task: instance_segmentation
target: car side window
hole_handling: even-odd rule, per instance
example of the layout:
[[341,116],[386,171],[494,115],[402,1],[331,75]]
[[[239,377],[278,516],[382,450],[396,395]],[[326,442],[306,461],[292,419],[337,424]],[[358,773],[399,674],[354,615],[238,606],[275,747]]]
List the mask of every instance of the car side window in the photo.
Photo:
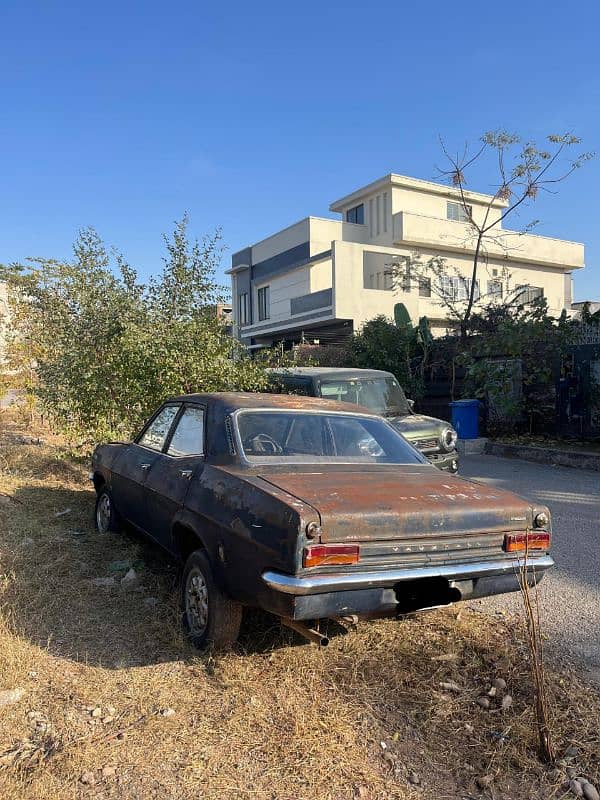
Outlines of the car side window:
[[198,407],[190,406],[185,409],[177,425],[168,447],[167,454],[173,456],[204,455],[204,410]]
[[180,409],[180,405],[169,405],[162,409],[149,426],[139,440],[138,444],[151,449],[160,451],[163,447],[174,419]]

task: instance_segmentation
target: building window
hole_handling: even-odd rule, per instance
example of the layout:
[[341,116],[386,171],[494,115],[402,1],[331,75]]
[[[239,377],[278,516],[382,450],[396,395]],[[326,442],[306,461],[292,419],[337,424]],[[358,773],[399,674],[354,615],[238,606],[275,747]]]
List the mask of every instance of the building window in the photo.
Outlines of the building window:
[[468,205],[466,206],[466,210],[461,203],[447,201],[447,219],[462,222],[468,222],[469,218],[472,214],[472,206]]
[[374,199],[370,197],[369,204],[369,232],[371,238],[374,234]]
[[379,235],[381,230],[380,220],[381,216],[381,195],[377,195],[376,198],[376,234]]
[[[441,276],[439,286],[440,292],[447,300],[456,301],[468,301],[470,294],[471,284],[471,280],[460,276]],[[479,282],[476,282],[474,293],[474,301],[478,300],[480,295]]]
[[361,204],[347,210],[346,215],[346,221],[350,223],[360,224],[364,224],[364,204]]
[[420,277],[418,283],[419,297],[431,297],[431,278],[425,277]]
[[270,286],[266,286],[258,289],[258,315],[259,321],[270,319]]
[[493,298],[501,299],[503,296],[503,286],[501,280],[491,280],[487,282],[487,295]]
[[521,304],[530,304],[535,301],[544,297],[544,293],[543,288],[526,285],[517,285],[517,293],[515,299]]
[[239,294],[238,315],[238,320],[240,327],[248,324],[249,320],[248,293],[244,292]]

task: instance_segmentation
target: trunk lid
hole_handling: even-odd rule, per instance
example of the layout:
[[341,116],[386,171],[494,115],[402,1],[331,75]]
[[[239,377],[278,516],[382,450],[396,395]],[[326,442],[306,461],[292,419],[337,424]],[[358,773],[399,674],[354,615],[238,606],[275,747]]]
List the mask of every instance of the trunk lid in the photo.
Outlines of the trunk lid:
[[512,493],[472,481],[448,475],[430,467],[399,466],[387,467],[379,465],[374,469],[368,465],[337,468],[333,465],[324,472],[313,466],[309,472],[304,466],[291,471],[261,471],[260,478],[312,506],[321,516],[322,542],[360,542],[416,539],[445,540],[478,534],[498,534],[511,531],[522,531],[532,526],[532,509],[527,501]]

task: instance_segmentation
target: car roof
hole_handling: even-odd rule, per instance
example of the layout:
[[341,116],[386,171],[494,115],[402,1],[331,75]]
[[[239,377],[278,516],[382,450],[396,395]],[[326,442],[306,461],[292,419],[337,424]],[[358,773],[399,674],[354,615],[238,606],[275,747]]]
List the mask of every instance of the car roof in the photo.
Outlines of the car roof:
[[205,393],[189,394],[170,398],[165,402],[189,402],[220,405],[225,413],[241,409],[265,408],[269,409],[294,410],[317,410],[367,414],[371,416],[378,416],[371,411],[352,403],[346,403],[319,398],[288,394],[237,392],[216,392],[212,393]]
[[392,373],[386,371],[371,369],[339,368],[331,367],[291,367],[289,368],[273,368],[267,371],[274,375],[283,375],[337,378],[343,379],[356,377],[369,378],[394,377]]

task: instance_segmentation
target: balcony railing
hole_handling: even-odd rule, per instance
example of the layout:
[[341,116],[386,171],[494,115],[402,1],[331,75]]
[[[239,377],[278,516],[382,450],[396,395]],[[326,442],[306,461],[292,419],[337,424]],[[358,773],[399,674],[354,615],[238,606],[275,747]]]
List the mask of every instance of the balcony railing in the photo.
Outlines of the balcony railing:
[[332,306],[332,289],[328,288],[323,290],[303,295],[290,300],[290,312],[292,316],[305,313]]

